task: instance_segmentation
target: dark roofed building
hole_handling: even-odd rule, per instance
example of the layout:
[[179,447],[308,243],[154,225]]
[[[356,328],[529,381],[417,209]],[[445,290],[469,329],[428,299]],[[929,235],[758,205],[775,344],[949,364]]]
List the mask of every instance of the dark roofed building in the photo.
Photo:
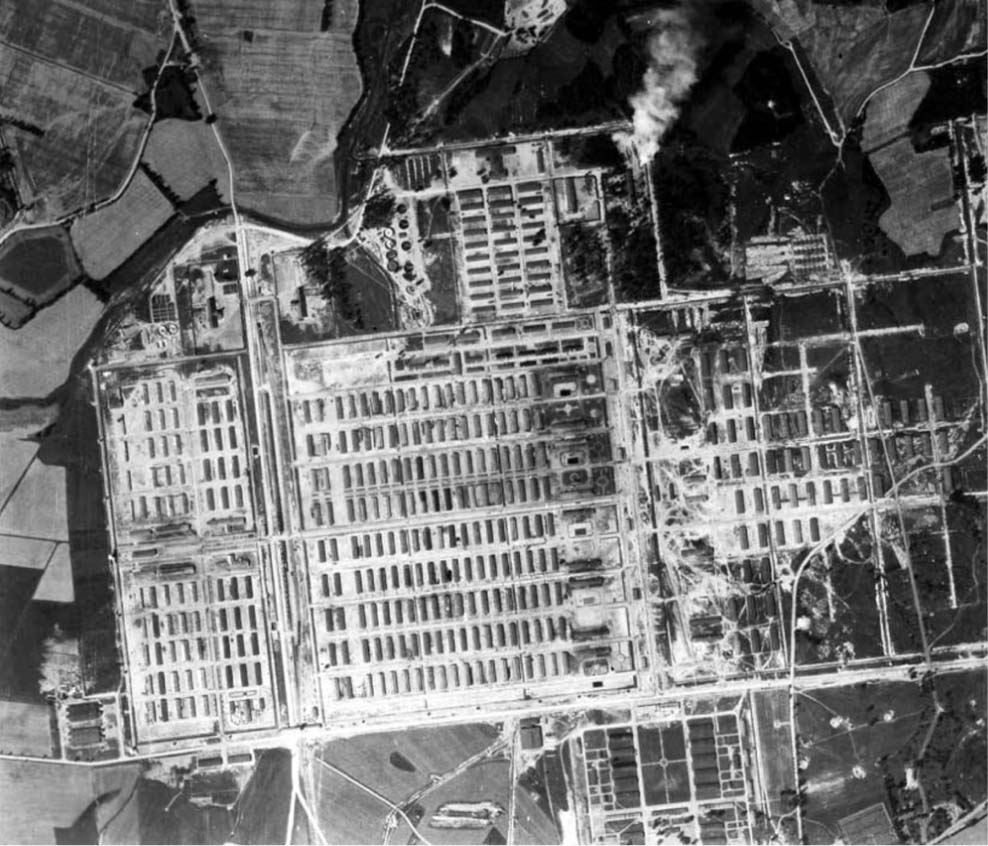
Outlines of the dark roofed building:
[[540,721],[537,719],[526,719],[521,722],[520,727],[520,736],[521,748],[525,750],[534,750],[541,749],[543,745],[543,735]]

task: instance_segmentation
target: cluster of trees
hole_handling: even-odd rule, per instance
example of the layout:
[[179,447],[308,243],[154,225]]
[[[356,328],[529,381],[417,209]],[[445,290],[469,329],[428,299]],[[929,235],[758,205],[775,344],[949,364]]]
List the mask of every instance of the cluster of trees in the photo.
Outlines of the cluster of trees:
[[727,175],[731,169],[725,156],[709,147],[690,130],[677,125],[666,138],[653,164],[653,177],[656,194],[659,200],[659,221],[663,239],[663,251],[667,273],[680,284],[689,288],[724,284],[730,277],[729,254],[731,240],[730,225],[730,188]]
[[590,305],[602,301],[607,277],[606,248],[599,228],[588,226],[582,223],[566,224],[561,230],[563,251],[568,279],[580,305]]
[[587,136],[564,136],[553,144],[558,155],[569,160],[574,164],[585,167],[601,167],[611,172],[608,181],[618,185],[624,181],[625,159],[610,134],[599,134]]
[[400,84],[395,80],[394,85],[389,88],[390,94],[384,109],[385,117],[397,130],[400,135],[413,121],[419,112],[417,93],[417,84],[411,79],[407,79]]
[[656,247],[651,219],[645,211],[636,205],[620,206],[608,209],[607,227],[610,240],[615,246],[613,276],[621,301],[632,301],[656,296],[659,290]]
[[15,163],[13,155],[9,149],[0,149],[0,224],[4,223],[16,213],[19,207],[18,195],[15,187],[14,176]]
[[326,32],[330,30],[334,21],[334,0],[324,0],[323,9],[321,15],[320,28],[320,32]]
[[382,228],[391,224],[395,213],[396,201],[394,195],[387,191],[382,191],[368,198],[364,206],[363,223],[363,228]]
[[350,283],[347,277],[348,264],[346,254],[346,248],[340,247],[328,250],[322,242],[316,241],[303,251],[301,258],[303,267],[309,279],[319,285],[322,294],[326,300],[332,302],[337,315],[342,319],[358,329],[363,328],[363,320],[360,308],[353,300]]
[[[399,83],[401,77],[399,65],[393,69],[385,113],[395,132],[395,137],[406,140],[415,137],[422,112],[429,100],[440,92],[479,56],[477,31],[473,23],[461,18],[450,18],[446,12],[432,9],[426,12],[415,38],[403,82]],[[442,45],[449,32],[449,55],[444,52]],[[436,119],[449,109],[448,103],[435,115]]]
[[174,118],[190,121],[197,121],[203,117],[193,89],[197,81],[196,72],[189,67],[173,65],[165,68],[158,79],[159,65],[155,64],[144,69],[143,74],[146,90],[135,99],[132,106],[148,114],[151,114],[153,93],[156,119]]

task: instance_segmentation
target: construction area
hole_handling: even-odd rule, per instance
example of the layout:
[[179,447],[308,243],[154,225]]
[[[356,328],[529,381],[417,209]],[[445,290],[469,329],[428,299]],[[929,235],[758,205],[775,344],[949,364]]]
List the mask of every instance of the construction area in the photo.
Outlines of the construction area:
[[[213,227],[181,250],[113,335],[94,368],[128,697],[121,718],[124,744],[141,750],[232,743],[314,726],[364,728],[475,716],[479,700],[509,712],[668,695],[677,687],[758,677],[776,685],[796,664],[835,670],[920,655],[932,640],[949,660],[972,641],[967,617],[979,602],[958,517],[943,496],[958,488],[984,496],[978,368],[955,367],[949,380],[937,379],[943,360],[977,362],[976,313],[967,278],[902,278],[877,297],[872,281],[838,268],[822,235],[750,243],[746,260],[755,281],[771,278],[777,298],[765,299],[760,283],[740,291],[666,292],[646,303],[625,303],[611,285],[602,298],[571,303],[564,227],[604,228],[613,173],[574,165],[551,138],[399,156],[378,174],[395,192],[391,224],[359,231],[360,248],[392,276],[402,329],[345,337],[281,336],[302,276],[282,289],[302,245],[262,226]],[[595,804],[585,824],[601,843],[628,826],[652,838],[709,799],[719,828],[701,836],[744,840],[750,820],[742,810],[747,764],[729,751],[744,721],[732,710],[686,728],[686,750],[712,745],[717,795],[684,756],[659,755],[633,732],[587,739],[588,772]],[[941,312],[906,313],[905,287],[953,294]],[[609,769],[629,741],[656,779]],[[456,326],[431,319],[428,291],[455,300]]]
[[[396,200],[392,217],[360,234],[361,241],[393,278],[405,324],[426,326],[443,321],[439,312],[442,300],[452,293],[459,322],[479,323],[502,318],[559,313],[579,305],[568,292],[576,281],[567,264],[565,233],[574,226],[600,239],[600,255],[595,257],[603,270],[606,248],[603,234],[606,170],[601,164],[582,163],[550,138],[542,137],[503,145],[463,145],[450,150],[413,153],[396,158],[390,166],[379,171],[378,190]],[[601,279],[592,281],[604,291],[606,283]]]

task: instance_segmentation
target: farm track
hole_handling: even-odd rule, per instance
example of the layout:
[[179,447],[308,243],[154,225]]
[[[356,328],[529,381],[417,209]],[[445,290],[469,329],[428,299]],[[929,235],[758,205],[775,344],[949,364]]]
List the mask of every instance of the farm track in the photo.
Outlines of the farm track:
[[[385,823],[385,830],[382,842],[384,846],[388,846],[391,835],[397,827],[396,813],[408,820],[401,808],[409,808],[425,796],[465,772],[474,765],[494,755],[507,745],[508,740],[502,735],[487,747],[462,761],[454,768],[437,776],[405,798],[401,803],[395,806],[389,815]],[[417,833],[412,826],[413,833]]]
[[[0,248],[13,235],[18,232],[41,229],[64,225],[83,215],[97,211],[110,205],[123,196],[138,171],[149,138],[157,117],[157,90],[165,69],[169,67],[176,40],[174,30],[168,49],[159,66],[157,74],[149,92],[151,108],[149,116],[141,136],[135,156],[124,180],[113,194],[82,209],[78,209],[53,220],[44,222],[15,225],[0,235]],[[126,89],[129,96],[133,94],[132,90]],[[85,74],[84,72],[70,69],[74,72]],[[105,84],[104,80],[99,80],[101,84]]]
[[70,73],[84,77],[103,87],[114,89],[132,97],[135,92],[126,86],[119,84],[76,67],[60,62],[22,46],[0,39],[0,46],[28,56],[35,60],[60,69]]
[[413,833],[425,846],[429,846],[429,841],[423,837],[402,808],[372,788],[340,769],[328,763],[320,757],[316,759],[326,769],[367,793],[391,809],[391,815],[396,814],[400,815],[409,826]]

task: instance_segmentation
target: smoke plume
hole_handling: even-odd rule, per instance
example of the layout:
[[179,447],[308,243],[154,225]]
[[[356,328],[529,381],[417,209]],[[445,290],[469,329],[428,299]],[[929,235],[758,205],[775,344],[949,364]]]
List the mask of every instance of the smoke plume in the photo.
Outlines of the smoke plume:
[[634,152],[642,163],[649,163],[658,151],[660,141],[679,113],[680,107],[697,79],[697,58],[705,40],[697,20],[700,4],[693,0],[685,0],[688,6],[663,9],[656,12],[653,30],[648,39],[647,46],[649,64],[643,78],[642,88],[628,99],[634,111],[632,130],[615,135],[615,140],[626,153]]

